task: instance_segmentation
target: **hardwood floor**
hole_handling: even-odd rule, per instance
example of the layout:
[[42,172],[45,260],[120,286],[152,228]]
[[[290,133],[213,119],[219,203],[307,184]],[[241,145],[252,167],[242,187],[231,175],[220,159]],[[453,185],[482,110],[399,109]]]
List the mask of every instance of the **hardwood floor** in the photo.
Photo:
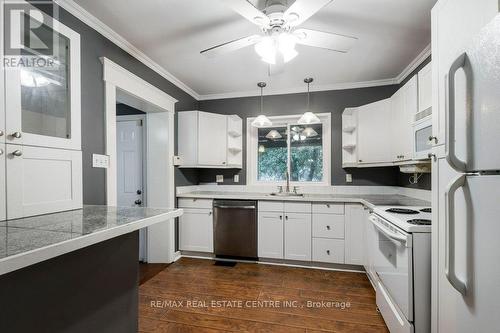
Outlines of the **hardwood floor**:
[[215,261],[183,258],[151,276],[140,287],[139,295],[140,301],[139,328],[141,332],[282,332],[290,333],[299,332],[307,333],[326,332],[388,332],[381,315],[376,311],[375,294],[366,275],[357,273],[317,270],[256,264],[239,263],[234,267],[214,266]]

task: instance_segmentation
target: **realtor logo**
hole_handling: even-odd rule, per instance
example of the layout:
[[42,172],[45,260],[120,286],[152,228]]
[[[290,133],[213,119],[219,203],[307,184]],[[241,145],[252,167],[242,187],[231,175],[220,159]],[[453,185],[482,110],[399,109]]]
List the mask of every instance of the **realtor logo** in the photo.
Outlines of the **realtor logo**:
[[58,16],[57,8],[52,1],[33,1],[31,4],[24,1],[16,0],[3,0],[4,34],[4,58],[2,62],[4,67],[47,67],[54,63],[54,58],[57,54],[58,44],[58,35],[52,28],[57,22]]

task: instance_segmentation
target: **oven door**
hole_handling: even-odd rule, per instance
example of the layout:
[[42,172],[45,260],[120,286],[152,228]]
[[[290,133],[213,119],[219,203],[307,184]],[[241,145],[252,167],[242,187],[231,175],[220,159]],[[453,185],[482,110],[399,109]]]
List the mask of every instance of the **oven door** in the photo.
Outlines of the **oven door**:
[[396,227],[386,220],[372,213],[370,220],[376,230],[375,242],[373,243],[375,247],[374,252],[374,269],[382,285],[396,305],[409,322],[413,322],[413,287],[412,236]]
[[429,118],[421,121],[413,126],[413,139],[414,159],[419,160],[428,159],[433,145],[432,138],[432,119]]

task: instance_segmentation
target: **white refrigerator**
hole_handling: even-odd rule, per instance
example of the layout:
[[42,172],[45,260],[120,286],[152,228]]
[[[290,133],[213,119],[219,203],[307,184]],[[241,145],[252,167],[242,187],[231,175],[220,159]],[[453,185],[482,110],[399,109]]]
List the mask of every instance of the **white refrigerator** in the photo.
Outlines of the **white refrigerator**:
[[[500,317],[500,25],[499,2],[495,0],[439,0],[433,11],[433,66],[434,75],[433,88],[436,95],[433,106],[433,116],[443,119],[442,126],[443,139],[433,149],[434,154],[432,182],[433,200],[433,242],[432,333],[465,333],[500,332],[500,325],[497,321]],[[452,31],[455,26],[457,31],[448,35],[448,42],[442,34],[443,31]]]

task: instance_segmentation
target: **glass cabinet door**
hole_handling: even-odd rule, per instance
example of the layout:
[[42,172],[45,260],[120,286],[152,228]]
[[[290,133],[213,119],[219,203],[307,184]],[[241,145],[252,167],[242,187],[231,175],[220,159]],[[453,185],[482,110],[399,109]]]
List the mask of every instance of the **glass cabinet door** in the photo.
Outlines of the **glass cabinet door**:
[[[45,54],[36,49],[24,45],[17,51],[18,65],[5,69],[6,99],[6,139],[8,143],[81,150],[80,87],[80,39],[78,34],[55,20],[47,17],[37,30],[37,38],[45,45],[49,45],[49,51]],[[19,33],[23,41],[30,37],[19,28]],[[23,20],[36,20],[28,15],[22,15]]]

